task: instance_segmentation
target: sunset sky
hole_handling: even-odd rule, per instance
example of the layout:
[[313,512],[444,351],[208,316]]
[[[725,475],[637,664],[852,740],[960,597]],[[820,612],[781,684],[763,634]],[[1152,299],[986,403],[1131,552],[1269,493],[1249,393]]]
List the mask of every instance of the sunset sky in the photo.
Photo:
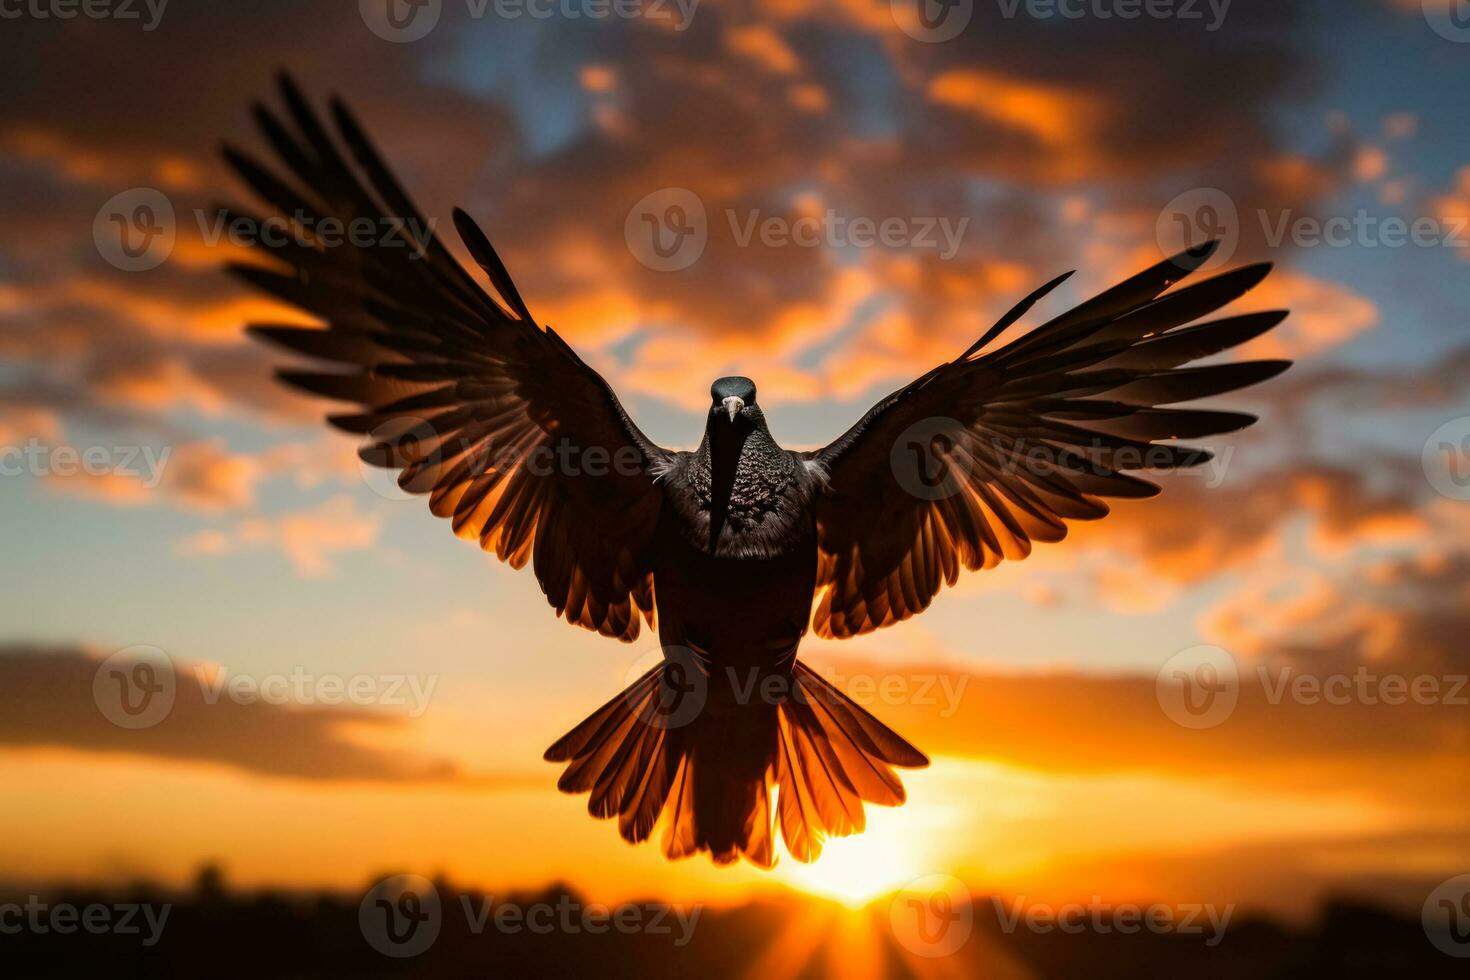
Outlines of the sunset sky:
[[[855,903],[930,873],[952,874],[978,893],[1234,903],[1300,917],[1330,891],[1363,892],[1415,910],[1438,881],[1470,871],[1470,684],[1470,457],[1470,36],[1449,36],[1438,0],[1235,0],[1214,30],[1206,20],[1039,18],[979,0],[963,33],[936,44],[909,35],[887,0],[701,0],[690,17],[509,17],[450,0],[427,37],[398,44],[371,31],[357,4],[169,2],[156,23],[26,17],[0,22],[5,65],[0,102],[0,449],[105,448],[114,460],[165,459],[160,474],[5,471],[0,504],[9,559],[0,572],[0,879],[183,881],[210,859],[241,884],[350,887],[400,869],[498,888],[567,880],[606,901],[645,895],[719,903],[786,886]],[[1017,299],[1064,270],[1079,271],[1040,311],[1051,315],[1163,257],[1179,210],[1228,201],[1226,263],[1278,263],[1239,311],[1291,308],[1292,318],[1239,356],[1294,358],[1290,373],[1219,404],[1260,414],[1257,427],[1210,442],[1219,459],[1019,562],[964,577],[920,618],[851,642],[806,641],[803,655],[846,686],[890,682],[868,708],[931,755],[931,768],[903,776],[911,798],[807,869],[786,858],[774,872],[665,861],[657,846],[631,847],[557,788],[542,750],[628,682],[657,643],[619,644],[557,621],[531,574],[502,566],[358,466],[353,440],[322,425],[323,406],[272,383],[283,357],[244,338],[249,320],[300,320],[220,273],[238,251],[205,234],[215,204],[247,197],[217,157],[221,140],[258,150],[249,110],[285,68],[314,96],[347,99],[457,255],[449,211],[463,205],[489,233],[533,310],[608,378],[640,426],[662,446],[693,447],[715,376],[752,376],[776,437],[792,448],[825,445],[887,392],[960,353]],[[827,212],[850,218],[967,221],[953,256],[923,245],[742,244],[733,223]],[[427,703],[366,705],[206,703],[195,677],[293,675],[414,679]],[[102,718],[90,694],[97,661],[136,644],[163,649],[181,670],[174,712],[158,726],[131,732]],[[1239,704],[1219,725],[1197,731],[1170,720],[1155,683],[1169,658],[1202,644],[1226,649],[1241,669]],[[661,273],[642,264],[624,236],[630,208],[667,187],[692,191],[708,211],[708,246],[688,268]],[[121,270],[93,232],[110,199],[139,187],[161,192],[175,212],[173,251],[156,269]],[[1435,702],[1396,705],[1358,693],[1333,704],[1272,694],[1282,676],[1354,676],[1437,682]],[[1420,242],[1392,244],[1388,218],[1428,229]],[[1332,218],[1348,238],[1321,243],[1309,231]]]

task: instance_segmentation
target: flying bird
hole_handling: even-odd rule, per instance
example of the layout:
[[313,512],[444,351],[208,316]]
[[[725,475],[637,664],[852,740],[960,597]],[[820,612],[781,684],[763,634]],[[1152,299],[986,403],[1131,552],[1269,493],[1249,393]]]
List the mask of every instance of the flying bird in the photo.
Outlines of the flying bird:
[[262,237],[266,264],[235,263],[238,276],[320,320],[323,327],[252,324],[251,334],[324,365],[277,372],[286,385],[353,406],[328,422],[366,438],[359,453],[369,462],[400,471],[397,482],[466,537],[517,569],[529,563],[550,605],[566,622],[627,642],[656,628],[663,659],[547,749],[545,759],[565,765],[559,788],[588,795],[593,816],[616,819],[623,838],[641,843],[659,827],[670,859],[707,851],[716,863],[774,864],[776,830],[797,861],[815,860],[825,839],[863,830],[865,804],[898,805],[906,798],[896,769],[927,766],[927,756],[796,658],[803,635],[851,638],[916,616],[964,570],[987,569],[1066,536],[1069,522],[1103,518],[1110,498],[1153,497],[1160,488],[1129,471],[1197,466],[1211,454],[1171,442],[1237,430],[1256,421],[1250,414],[1175,405],[1265,381],[1289,366],[1280,359],[1184,366],[1256,338],[1282,321],[1285,311],[1232,316],[1196,324],[1263,281],[1270,266],[1255,264],[1172,290],[1215,252],[1210,243],[1164,261],[1002,345],[994,343],[1066,276],[1029,294],[964,352],[881,400],[836,441],[814,452],[784,449],[773,436],[752,379],[715,379],[702,438],[693,452],[659,448],[634,424],[608,383],[550,326],[539,325],[482,230],[460,209],[454,227],[490,287],[479,283],[431,232],[348,108],[333,99],[327,124],[289,79],[282,78],[283,114],[256,105],[255,118],[275,157],[275,170],[226,145],[225,159],[274,212],[322,221],[396,223],[422,232],[411,244]]

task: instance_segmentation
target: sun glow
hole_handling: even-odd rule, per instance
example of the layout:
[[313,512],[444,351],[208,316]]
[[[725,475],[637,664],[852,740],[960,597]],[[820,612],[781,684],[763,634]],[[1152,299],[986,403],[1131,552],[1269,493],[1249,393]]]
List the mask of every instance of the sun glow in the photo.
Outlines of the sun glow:
[[915,868],[912,855],[902,839],[900,826],[885,827],[874,819],[870,809],[868,829],[862,834],[827,841],[819,859],[811,864],[802,864],[785,855],[780,865],[790,883],[803,891],[837,900],[851,908],[861,907],[877,896],[898,889],[922,873]]

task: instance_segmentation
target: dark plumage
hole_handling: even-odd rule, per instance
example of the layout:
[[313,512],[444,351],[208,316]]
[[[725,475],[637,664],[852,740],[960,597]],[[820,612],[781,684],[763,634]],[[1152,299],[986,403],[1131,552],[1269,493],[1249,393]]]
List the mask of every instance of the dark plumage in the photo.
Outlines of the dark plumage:
[[[653,445],[624,412],[611,388],[549,327],[538,327],[488,240],[463,212],[455,211],[455,227],[494,291],[484,291],[431,235],[416,250],[388,244],[266,242],[271,266],[234,266],[244,279],[322,319],[326,329],[258,325],[253,334],[333,369],[280,372],[283,382],[356,407],[328,421],[349,432],[369,435],[362,458],[400,471],[400,486],[428,496],[430,510],[516,568],[530,562],[551,606],[567,621],[628,642],[656,624],[665,660],[551,746],[545,758],[566,764],[560,788],[589,795],[589,812],[617,820],[625,839],[644,841],[660,823],[670,858],[707,850],[720,863],[744,856],[764,867],[773,863],[775,825],[796,859],[813,860],[824,838],[862,830],[864,802],[898,805],[905,795],[894,768],[927,765],[924,755],[795,659],[809,622],[820,635],[846,638],[900,621],[922,611],[960,572],[1027,556],[1034,541],[1060,541],[1070,520],[1095,520],[1109,512],[1104,497],[1151,497],[1159,488],[1127,471],[1197,465],[1210,454],[1162,441],[1233,431],[1255,421],[1239,413],[1167,406],[1265,381],[1288,366],[1280,360],[1183,367],[1248,340],[1279,324],[1284,312],[1239,316],[1188,327],[1256,286],[1269,269],[1256,265],[1166,293],[1209,257],[1213,244],[1168,259],[992,352],[986,349],[1065,276],[1026,298],[963,354],[882,400],[842,437],[817,452],[784,451],[772,438],[751,380],[735,376],[715,381],[704,436],[695,452],[672,452]],[[288,214],[425,225],[344,105],[332,103],[333,136],[289,80],[282,80],[287,122],[260,106],[255,117],[290,178],[281,178],[234,149],[225,156],[268,204]]]

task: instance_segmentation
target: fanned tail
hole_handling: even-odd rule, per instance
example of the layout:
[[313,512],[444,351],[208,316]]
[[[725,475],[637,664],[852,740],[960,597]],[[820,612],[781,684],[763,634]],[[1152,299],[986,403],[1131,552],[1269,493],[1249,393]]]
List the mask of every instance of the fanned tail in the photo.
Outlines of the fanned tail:
[[859,833],[865,828],[864,802],[897,807],[907,798],[894,767],[923,768],[930,762],[924,754],[804,664],[795,663],[795,696],[781,706],[776,781],[781,832],[788,851],[799,861],[810,862],[819,858],[825,838]]
[[[620,834],[631,843],[646,841],[661,824],[664,853],[672,860],[707,851],[717,864],[730,864],[742,856],[763,869],[775,865],[774,834],[777,819],[789,853],[807,863],[819,857],[824,839],[860,832],[865,824],[863,804],[899,805],[906,795],[893,767],[926,767],[926,756],[800,662],[796,664],[791,691],[776,704],[758,700],[746,704],[713,697],[689,710],[688,689],[676,682],[679,672],[665,662],[652,669],[546,750],[547,761],[568,763],[557,785],[564,793],[589,793],[588,811],[597,818],[618,818]],[[772,811],[771,789],[778,790],[776,814]]]

